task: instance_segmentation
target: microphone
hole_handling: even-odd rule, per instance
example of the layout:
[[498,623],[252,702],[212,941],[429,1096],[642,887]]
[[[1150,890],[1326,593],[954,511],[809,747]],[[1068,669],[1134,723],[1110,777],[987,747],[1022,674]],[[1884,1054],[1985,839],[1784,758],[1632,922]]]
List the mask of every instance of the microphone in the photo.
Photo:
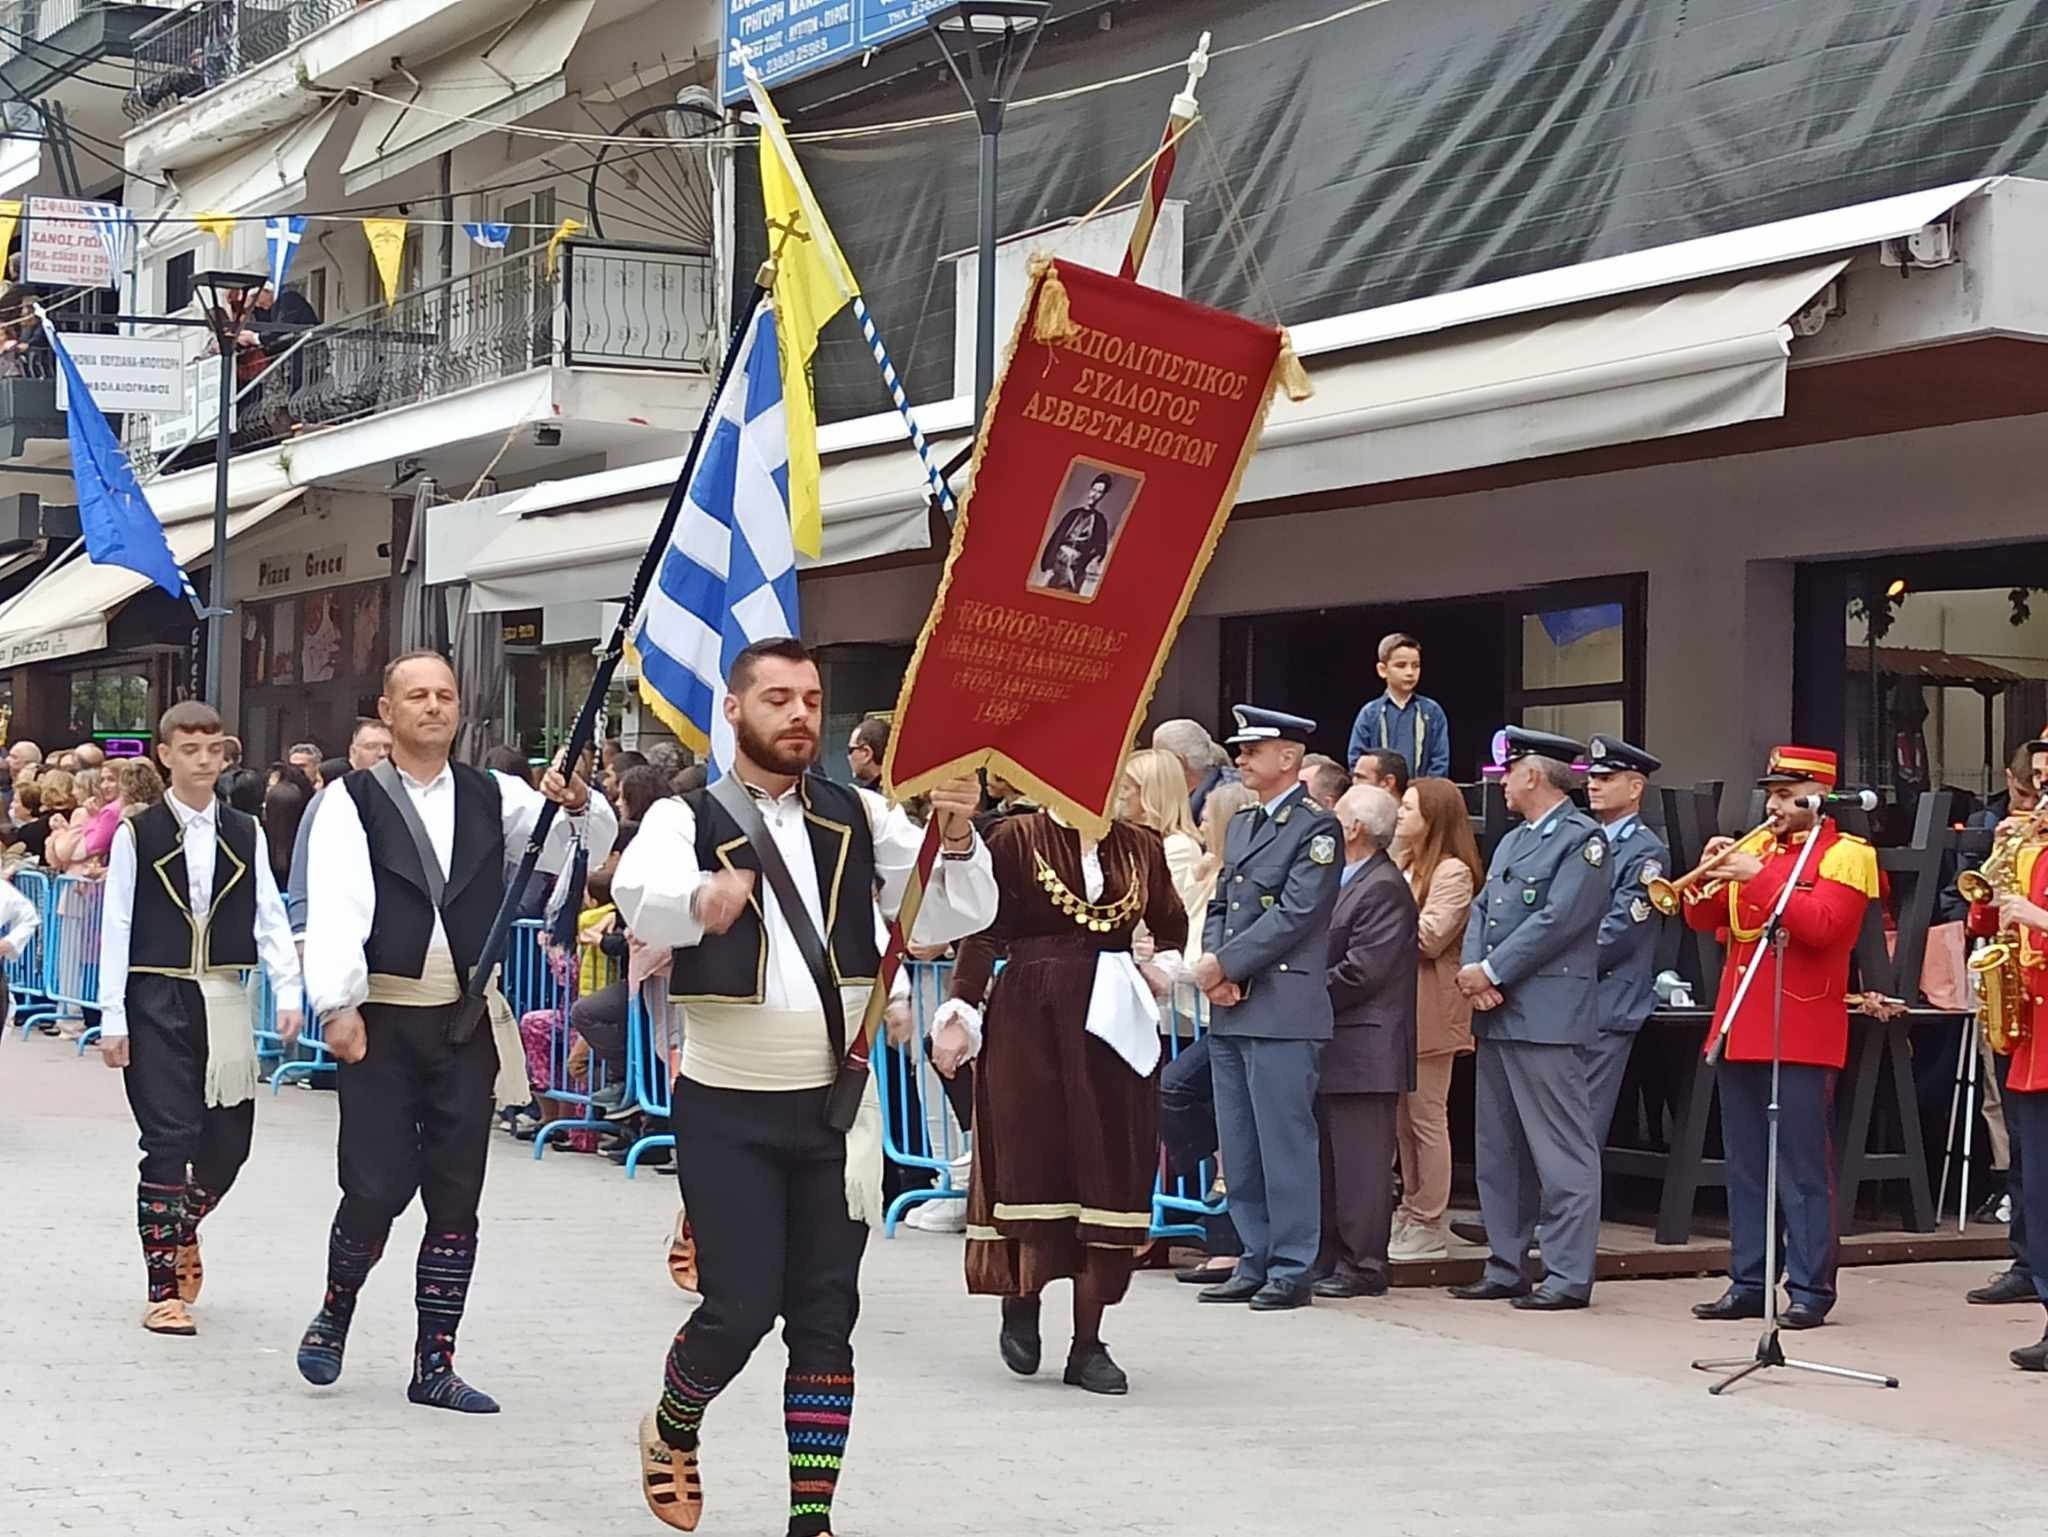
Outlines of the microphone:
[[1832,807],[1852,807],[1867,812],[1875,811],[1879,807],[1880,799],[1874,790],[1843,791],[1797,797],[1792,804],[1801,810],[1819,811]]

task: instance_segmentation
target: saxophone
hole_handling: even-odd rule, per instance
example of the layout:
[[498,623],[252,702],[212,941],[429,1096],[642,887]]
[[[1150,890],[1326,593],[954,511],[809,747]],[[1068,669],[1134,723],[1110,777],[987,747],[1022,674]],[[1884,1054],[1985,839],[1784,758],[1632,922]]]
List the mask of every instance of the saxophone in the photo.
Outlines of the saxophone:
[[[1970,957],[1968,965],[1978,992],[1977,1014],[1987,1046],[1997,1054],[2010,1054],[2027,1036],[2024,997],[2023,936],[2018,925],[2003,926],[1995,938]],[[2041,830],[2045,813],[2040,810],[2022,818],[2013,831],[1998,840],[1982,866],[1958,876],[1958,892],[1974,903],[1990,902],[2008,891],[2018,891],[2019,854],[2028,841]]]

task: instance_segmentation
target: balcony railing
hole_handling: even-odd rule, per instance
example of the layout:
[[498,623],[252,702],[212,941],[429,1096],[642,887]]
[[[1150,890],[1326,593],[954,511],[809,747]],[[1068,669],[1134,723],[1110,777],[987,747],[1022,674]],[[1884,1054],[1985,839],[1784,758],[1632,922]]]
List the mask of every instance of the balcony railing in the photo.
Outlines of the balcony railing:
[[204,93],[280,55],[307,36],[356,9],[357,0],[282,0],[275,4],[259,4],[252,0],[202,0],[166,18],[135,41],[133,84],[124,101],[124,112],[138,124]]
[[[399,409],[555,364],[689,374],[708,372],[716,356],[714,293],[709,257],[661,248],[565,241],[553,278],[540,248],[472,270],[374,309],[289,338],[280,332],[256,376],[240,384],[233,444],[238,452],[272,445],[298,433]],[[187,369],[195,399],[194,420],[184,439],[213,436],[214,362]]]

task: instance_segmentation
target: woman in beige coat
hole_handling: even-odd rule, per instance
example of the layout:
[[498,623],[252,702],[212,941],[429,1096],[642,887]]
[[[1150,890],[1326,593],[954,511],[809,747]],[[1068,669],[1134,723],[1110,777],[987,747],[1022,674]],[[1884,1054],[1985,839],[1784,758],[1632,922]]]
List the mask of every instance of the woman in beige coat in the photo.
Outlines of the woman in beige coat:
[[1461,790],[1446,778],[1414,780],[1402,798],[1393,851],[1420,909],[1416,1089],[1401,1096],[1396,1119],[1403,1192],[1388,1256],[1395,1260],[1424,1260],[1447,1257],[1446,1213],[1453,1171],[1446,1102],[1456,1055],[1472,1052],[1471,1005],[1455,985],[1467,921],[1483,872]]

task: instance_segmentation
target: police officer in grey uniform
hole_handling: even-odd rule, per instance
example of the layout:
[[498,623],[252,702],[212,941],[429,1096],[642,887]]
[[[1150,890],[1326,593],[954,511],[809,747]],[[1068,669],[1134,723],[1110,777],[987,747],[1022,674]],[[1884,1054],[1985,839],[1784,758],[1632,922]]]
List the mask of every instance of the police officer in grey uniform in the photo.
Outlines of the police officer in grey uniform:
[[1332,1013],[1325,982],[1329,922],[1339,893],[1342,838],[1337,820],[1310,800],[1299,780],[1300,762],[1316,724],[1300,717],[1241,705],[1234,709],[1238,730],[1230,738],[1243,782],[1259,802],[1234,816],[1228,827],[1224,859],[1210,904],[1195,980],[1211,1004],[1209,1036],[1216,1115],[1232,1218],[1244,1247],[1232,1278],[1199,1294],[1204,1303],[1246,1303],[1259,1312],[1307,1306],[1320,1247],[1321,1173],[1315,1105],[1320,1049],[1333,1035]]
[[[1598,930],[1610,899],[1609,845],[1599,826],[1568,799],[1581,744],[1552,734],[1512,726],[1506,730],[1505,799],[1521,820],[1498,844],[1467,931],[1457,986],[1475,1005],[1475,1171],[1491,1255],[1481,1281],[1451,1288],[1452,1296],[1470,1300],[1512,1299],[1518,1309],[1557,1310],[1586,1307],[1593,1280],[1600,1205],[1600,1160],[1583,1055],[1596,1035]],[[1541,1291],[1530,1287],[1527,1254],[1539,1217],[1547,1279]]]
[[1596,1145],[1604,1146],[1610,1131],[1635,1038],[1655,1006],[1654,969],[1661,919],[1648,899],[1647,885],[1669,869],[1669,851],[1660,837],[1644,823],[1641,813],[1648,780],[1662,765],[1652,754],[1618,738],[1596,734],[1588,739],[1588,800],[1608,842],[1613,894],[1598,931],[1598,1030],[1584,1055]]

